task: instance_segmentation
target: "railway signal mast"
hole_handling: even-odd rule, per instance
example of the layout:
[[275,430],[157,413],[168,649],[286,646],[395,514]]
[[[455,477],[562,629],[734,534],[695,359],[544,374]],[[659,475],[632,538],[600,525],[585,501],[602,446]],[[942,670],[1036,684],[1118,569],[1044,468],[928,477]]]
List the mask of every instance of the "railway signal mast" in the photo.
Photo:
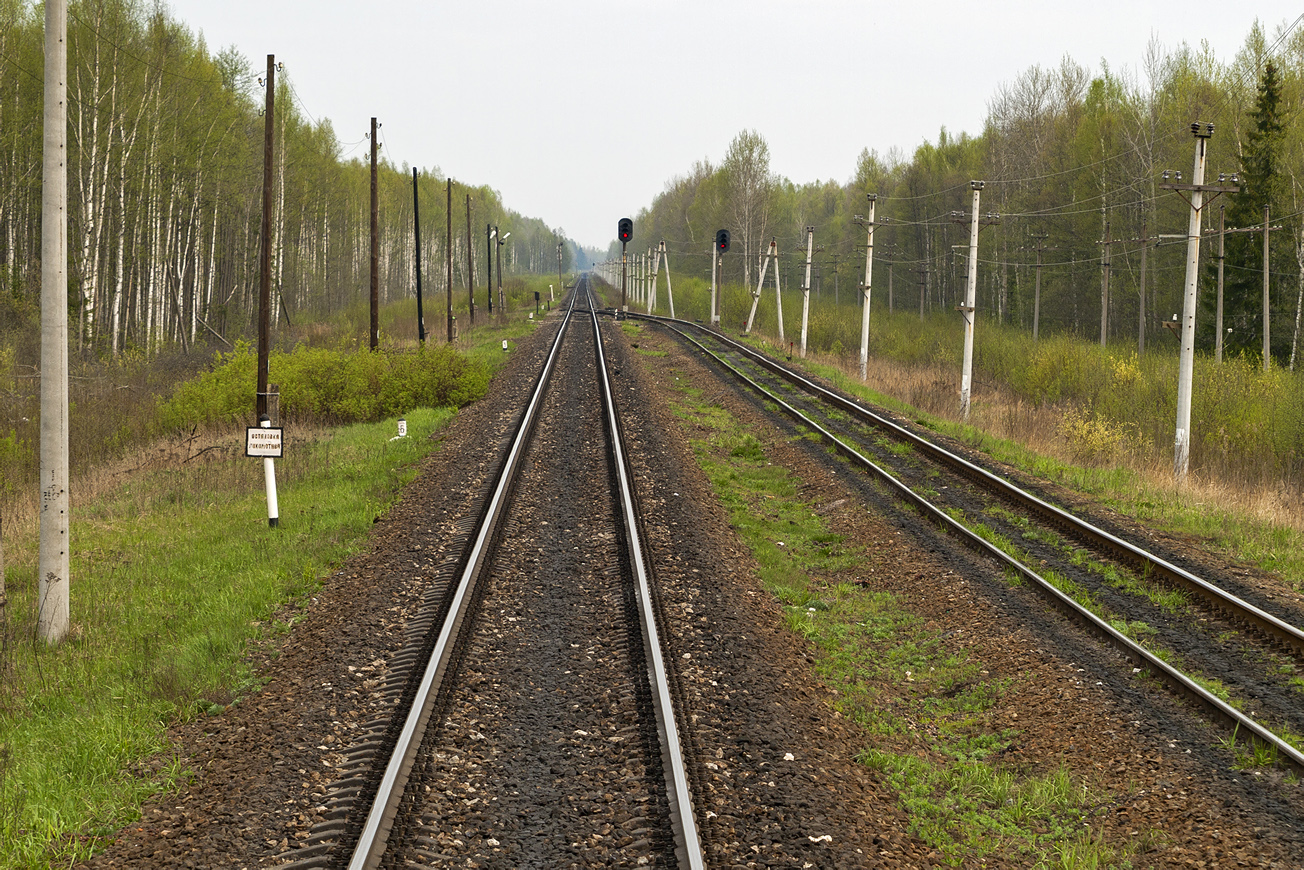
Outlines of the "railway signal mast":
[[720,319],[720,298],[722,294],[723,273],[722,275],[723,254],[729,250],[731,241],[730,231],[726,229],[719,229],[716,234],[714,248],[712,280],[711,317],[711,326],[718,326]]
[[626,274],[627,262],[626,247],[633,235],[633,224],[630,218],[621,218],[618,222],[618,237],[622,245],[621,268],[621,312],[627,312],[626,288]]

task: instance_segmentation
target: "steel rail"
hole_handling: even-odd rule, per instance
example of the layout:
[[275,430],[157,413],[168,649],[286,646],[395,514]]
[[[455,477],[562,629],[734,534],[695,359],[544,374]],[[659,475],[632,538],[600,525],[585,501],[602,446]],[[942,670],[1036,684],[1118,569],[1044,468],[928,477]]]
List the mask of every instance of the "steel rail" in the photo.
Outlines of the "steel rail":
[[[1035,590],[1062,612],[1123,653],[1136,667],[1148,669],[1171,689],[1189,699],[1235,735],[1243,735],[1275,752],[1277,763],[1293,769],[1297,773],[1304,773],[1304,754],[1271,731],[1206,690],[1187,675],[1136,643],[1072,599],[1032,569],[980,536],[910,489],[890,473],[866,457],[853,447],[733,366],[726,360],[680,329],[679,325],[697,326],[634,314],[641,319],[658,320],[709,356],[737,379],[776,404],[788,415],[817,431],[834,445],[837,450],[875,475],[904,500],[940,526],[955,533],[971,547],[992,557],[1030,582]],[[702,329],[717,340],[722,338],[716,333]]]
[[842,396],[790,370],[747,346],[711,331],[712,337],[761,366],[840,409],[878,427],[963,474],[999,491],[1000,495],[1038,513],[1049,521],[1066,527],[1081,538],[1120,557],[1133,566],[1160,576],[1200,598],[1214,608],[1242,621],[1300,656],[1304,656],[1304,631],[1221,588],[1026,491],[1009,481],[949,451],[852,400]]
[[482,516],[469,557],[459,577],[449,610],[424,671],[420,686],[391,755],[348,866],[349,870],[374,870],[383,858],[397,807],[409,776],[441,684],[448,667],[472,593],[484,567],[516,479],[521,459],[530,440],[559,352],[560,346],[575,308],[575,294],[560,326],[506,458],[499,470],[493,493]]
[[700,870],[706,866],[694,813],[692,801],[656,619],[648,570],[645,562],[634,495],[607,366],[597,314],[590,305],[596,353],[611,455],[616,472],[630,564],[635,575],[641,626],[659,734],[671,816],[680,868]]

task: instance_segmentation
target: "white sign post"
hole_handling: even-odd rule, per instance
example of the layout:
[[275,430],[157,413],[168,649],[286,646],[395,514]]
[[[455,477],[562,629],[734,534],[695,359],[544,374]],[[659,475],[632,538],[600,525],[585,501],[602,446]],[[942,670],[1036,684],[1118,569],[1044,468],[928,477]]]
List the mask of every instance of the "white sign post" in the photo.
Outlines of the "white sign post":
[[283,430],[279,427],[272,428],[270,419],[265,415],[260,420],[260,428],[246,428],[246,456],[263,458],[265,475],[265,482],[268,506],[269,527],[276,528],[279,523],[279,514],[274,466],[274,459],[283,456]]

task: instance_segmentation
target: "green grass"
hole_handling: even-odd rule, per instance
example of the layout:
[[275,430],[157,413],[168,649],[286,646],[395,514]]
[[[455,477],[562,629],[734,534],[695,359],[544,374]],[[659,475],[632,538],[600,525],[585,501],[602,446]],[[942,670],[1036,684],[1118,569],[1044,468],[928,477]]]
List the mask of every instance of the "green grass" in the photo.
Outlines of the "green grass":
[[761,579],[783,608],[786,625],[813,645],[819,676],[837,692],[836,708],[874,737],[858,758],[879,770],[909,814],[913,830],[955,866],[971,865],[987,856],[1001,856],[1028,865],[1063,867],[1127,866],[1140,843],[1109,843],[1090,827],[1094,809],[1110,800],[1062,768],[1030,775],[1000,763],[993,756],[1018,736],[1016,731],[992,728],[989,713],[1011,689],[1008,682],[988,677],[966,653],[950,651],[937,630],[930,628],[895,595],[865,586],[858,580],[873,557],[831,532],[811,506],[800,501],[799,483],[786,469],[767,463],[763,445],[720,408],[703,404],[701,394],[680,377],[674,413],[685,424],[699,462],[709,476],[734,525],[755,556]]
[[[291,442],[278,466],[280,528],[268,529],[261,463],[241,457],[142,476],[76,513],[72,570],[72,639],[53,649],[29,640],[13,646],[0,706],[0,867],[43,867],[87,857],[102,838],[137,816],[139,803],[150,794],[178,787],[189,775],[171,755],[165,728],[175,721],[219,711],[258,690],[260,680],[243,657],[251,644],[277,639],[291,624],[275,616],[283,604],[311,596],[324,572],[360,547],[375,519],[414,475],[417,462],[434,447],[429,435],[451,419],[453,411],[423,409],[407,415],[409,438],[393,440],[395,421],[350,426],[310,442]],[[12,613],[27,613],[32,607],[33,570],[29,566],[8,572]],[[139,766],[157,753],[164,761],[157,775]]]
[[[300,436],[288,426],[285,458],[277,462],[280,528],[268,528],[261,462],[239,456],[207,462],[198,459],[172,469],[133,476],[91,501],[73,502],[71,628],[69,639],[54,649],[34,640],[35,544],[5,529],[7,625],[0,626],[0,869],[63,867],[91,855],[117,829],[135,819],[148,796],[182,787],[190,776],[167,742],[168,725],[218,712],[258,691],[262,682],[247,658],[255,648],[272,654],[292,626],[296,607],[310,597],[331,569],[362,546],[377,516],[385,511],[435,444],[428,436],[452,419],[452,409],[415,408],[406,413],[409,437],[397,440],[394,418]],[[522,313],[504,325],[476,327],[468,354],[474,367],[496,371],[510,355],[501,349],[535,327]]]

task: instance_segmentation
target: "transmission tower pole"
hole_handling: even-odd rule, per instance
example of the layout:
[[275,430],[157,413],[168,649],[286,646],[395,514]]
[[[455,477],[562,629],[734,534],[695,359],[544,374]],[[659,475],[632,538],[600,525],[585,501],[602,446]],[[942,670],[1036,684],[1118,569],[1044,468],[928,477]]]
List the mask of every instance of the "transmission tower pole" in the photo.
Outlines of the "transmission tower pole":
[[58,644],[68,634],[70,594],[68,428],[67,193],[67,114],[66,91],[67,53],[67,0],[47,0],[45,10],[44,114],[43,135],[41,343],[40,496],[38,595],[38,635],[48,644]]

